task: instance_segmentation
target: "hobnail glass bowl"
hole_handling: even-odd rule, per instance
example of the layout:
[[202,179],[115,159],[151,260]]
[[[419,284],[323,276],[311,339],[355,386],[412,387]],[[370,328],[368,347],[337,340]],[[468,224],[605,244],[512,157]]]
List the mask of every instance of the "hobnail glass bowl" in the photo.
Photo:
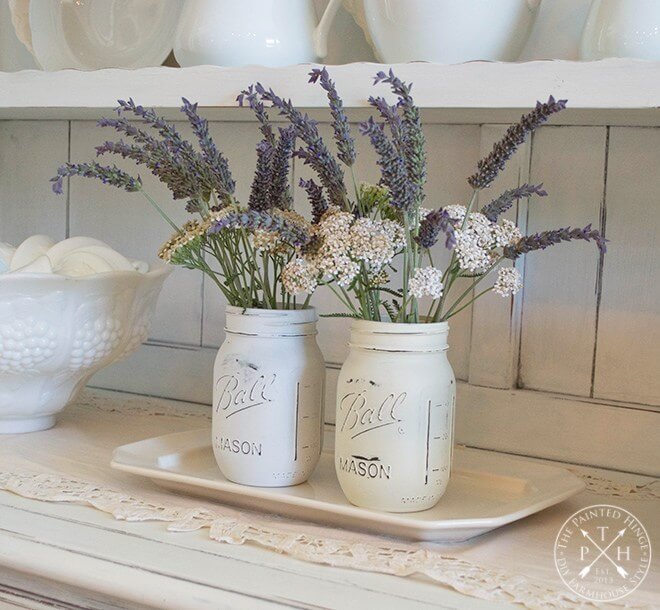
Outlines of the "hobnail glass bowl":
[[57,413],[73,400],[94,373],[134,352],[147,337],[156,302],[164,281],[171,270],[162,264],[145,273],[134,271],[114,271],[81,277],[68,277],[52,274],[22,273],[0,274],[0,434],[38,431],[53,427]]

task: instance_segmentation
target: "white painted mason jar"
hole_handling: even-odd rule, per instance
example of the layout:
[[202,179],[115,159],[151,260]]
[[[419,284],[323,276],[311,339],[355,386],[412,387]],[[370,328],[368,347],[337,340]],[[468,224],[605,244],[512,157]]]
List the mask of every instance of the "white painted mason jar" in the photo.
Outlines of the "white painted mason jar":
[[217,463],[226,478],[239,484],[268,487],[280,487],[300,484],[307,480],[318,462],[322,448],[325,371],[324,361],[316,340],[317,313],[314,308],[291,310],[263,310],[226,306],[226,338],[216,357],[214,372],[213,405],[213,447]]
[[425,324],[398,324],[358,320],[352,323],[349,355],[341,370],[338,382],[335,465],[340,485],[348,500],[357,506],[391,512],[413,512],[431,508],[440,500],[448,484],[452,454],[456,379],[446,356],[449,325],[445,322]]

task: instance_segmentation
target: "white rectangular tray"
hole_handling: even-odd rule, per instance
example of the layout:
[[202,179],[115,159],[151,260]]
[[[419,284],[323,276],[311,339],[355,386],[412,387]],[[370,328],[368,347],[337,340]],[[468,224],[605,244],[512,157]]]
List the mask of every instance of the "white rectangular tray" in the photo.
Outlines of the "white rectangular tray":
[[333,456],[328,451],[322,454],[318,467],[307,483],[287,488],[261,488],[244,486],[227,481],[219,471],[214,458],[209,428],[158,437],[120,447],[115,450],[111,466],[116,469],[150,478],[156,483],[171,490],[208,498],[249,509],[346,528],[367,530],[375,533],[423,541],[446,542],[464,541],[547,508],[581,491],[585,485],[579,478],[564,469],[492,452],[458,447],[454,454],[454,464],[450,482],[446,493],[434,508],[422,512],[399,514],[378,512],[353,506],[344,498],[335,474]]

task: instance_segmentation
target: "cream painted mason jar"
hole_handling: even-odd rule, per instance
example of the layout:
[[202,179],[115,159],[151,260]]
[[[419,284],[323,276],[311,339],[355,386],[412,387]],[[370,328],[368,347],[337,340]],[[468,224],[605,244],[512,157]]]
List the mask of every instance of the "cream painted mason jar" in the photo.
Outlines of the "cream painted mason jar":
[[449,480],[452,452],[456,379],[446,356],[448,323],[416,324],[396,324],[358,320],[352,323],[350,342],[350,353],[341,370],[338,382],[335,465],[340,485],[349,501],[357,506],[391,512],[411,512],[425,510],[435,505],[443,495]]
[[324,360],[316,341],[317,312],[314,308],[294,310],[263,310],[226,306],[226,338],[216,357],[214,372],[213,405],[213,447],[217,463],[226,478],[237,483],[254,486],[277,487],[296,485],[306,481],[318,462],[322,447],[325,370]]

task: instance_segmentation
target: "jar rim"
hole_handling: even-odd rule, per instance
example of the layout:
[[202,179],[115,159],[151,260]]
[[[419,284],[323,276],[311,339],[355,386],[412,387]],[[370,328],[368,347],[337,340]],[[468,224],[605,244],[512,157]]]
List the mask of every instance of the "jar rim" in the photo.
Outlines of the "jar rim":
[[364,332],[373,334],[398,335],[431,335],[448,333],[449,329],[449,323],[445,321],[441,322],[425,323],[398,323],[355,319],[352,323],[351,331],[360,333]]
[[301,323],[318,322],[318,317],[316,308],[312,306],[304,307],[300,306],[295,309],[275,309],[247,308],[239,306],[235,306],[227,304],[225,310],[227,315],[238,316],[247,316],[276,322],[297,324]]

